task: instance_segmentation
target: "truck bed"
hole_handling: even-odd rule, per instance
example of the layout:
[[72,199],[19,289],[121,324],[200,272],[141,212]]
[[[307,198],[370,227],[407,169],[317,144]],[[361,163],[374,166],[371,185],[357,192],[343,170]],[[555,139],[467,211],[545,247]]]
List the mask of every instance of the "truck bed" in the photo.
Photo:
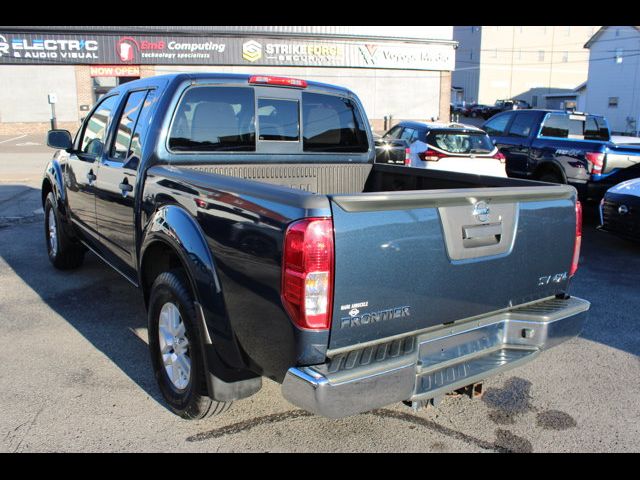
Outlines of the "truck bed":
[[[193,171],[206,174],[208,186],[232,177],[252,181],[242,185],[254,200],[269,191],[269,202],[315,200],[316,206],[328,201],[335,228],[335,292],[329,349],[339,350],[478,316],[557,295],[566,291],[575,238],[575,191],[573,187],[525,180],[416,169],[378,164],[351,164],[203,165],[180,166],[182,172]],[[490,209],[487,218],[480,221],[474,213],[480,201]],[[260,191],[256,182],[293,188]],[[387,322],[390,310],[403,309],[400,317]],[[227,187],[238,193],[239,182]],[[553,281],[540,283],[544,277],[554,277]],[[236,202],[236,210],[246,204]],[[367,325],[372,317],[377,324]]]

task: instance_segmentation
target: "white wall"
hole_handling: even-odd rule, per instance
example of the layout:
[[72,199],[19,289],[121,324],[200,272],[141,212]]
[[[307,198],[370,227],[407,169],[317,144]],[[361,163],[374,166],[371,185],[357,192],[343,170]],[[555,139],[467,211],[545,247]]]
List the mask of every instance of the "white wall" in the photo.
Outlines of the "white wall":
[[395,119],[422,120],[439,117],[440,85],[440,71],[413,71],[373,69],[329,68],[310,67],[226,66],[204,67],[163,65],[155,67],[156,75],[175,72],[216,72],[270,74],[280,76],[287,76],[343,86],[355,92],[363,103],[367,116],[371,119],[380,119],[391,114]]
[[[640,51],[640,33],[632,27],[624,26],[612,26],[607,28],[591,46],[587,90],[586,110],[590,113],[603,115],[607,118],[611,131],[624,132],[628,130],[626,118],[631,117],[636,118],[636,129],[640,128]],[[618,48],[623,48],[622,63],[615,63],[615,53]],[[608,106],[609,97],[618,97],[618,108],[613,108]]]
[[459,43],[456,53],[456,59],[455,70],[452,74],[452,86],[459,87],[464,89],[463,100],[468,103],[478,101],[479,88],[482,30],[482,26],[455,26],[453,34],[453,39]]
[[0,122],[6,123],[15,122],[48,122],[51,117],[51,109],[46,96],[50,93],[57,93],[56,115],[59,122],[78,121],[78,104],[77,99],[75,70],[74,66],[26,65],[0,65]]

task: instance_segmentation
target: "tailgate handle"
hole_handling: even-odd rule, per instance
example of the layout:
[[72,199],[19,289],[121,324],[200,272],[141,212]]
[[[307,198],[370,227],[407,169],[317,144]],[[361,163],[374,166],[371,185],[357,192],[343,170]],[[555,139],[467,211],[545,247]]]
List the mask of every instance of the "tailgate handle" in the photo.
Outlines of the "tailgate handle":
[[494,224],[462,226],[463,246],[466,248],[471,248],[499,244],[502,234],[502,223],[492,223]]

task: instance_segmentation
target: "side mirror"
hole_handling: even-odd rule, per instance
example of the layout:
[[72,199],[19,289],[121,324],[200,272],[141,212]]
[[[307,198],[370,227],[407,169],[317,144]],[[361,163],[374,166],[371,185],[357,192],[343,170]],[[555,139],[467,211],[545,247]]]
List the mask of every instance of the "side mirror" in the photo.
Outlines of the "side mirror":
[[52,148],[67,150],[72,149],[72,140],[70,132],[66,130],[50,130],[47,135],[47,145]]

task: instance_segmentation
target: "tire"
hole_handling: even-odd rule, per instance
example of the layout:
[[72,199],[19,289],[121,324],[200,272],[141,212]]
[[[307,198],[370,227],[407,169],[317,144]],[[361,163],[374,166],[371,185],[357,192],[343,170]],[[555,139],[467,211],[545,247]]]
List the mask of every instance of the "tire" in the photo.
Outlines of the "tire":
[[564,183],[564,182],[561,177],[557,174],[552,172],[546,172],[541,175],[537,178],[539,181],[551,183],[556,183],[560,184]]
[[[181,270],[173,270],[159,275],[153,283],[150,294],[148,313],[149,346],[154,374],[160,390],[171,411],[185,419],[196,420],[220,414],[228,410],[232,402],[220,402],[213,400],[208,396],[205,375],[205,366],[202,356],[193,296],[187,279]],[[164,349],[167,367],[163,359],[162,350]],[[173,365],[173,360],[179,360]],[[159,336],[162,330],[163,337]]]
[[48,256],[50,261],[56,269],[64,270],[75,269],[82,265],[84,259],[85,251],[83,246],[69,238],[63,229],[56,206],[57,202],[52,191],[47,196],[45,202],[44,230]]

